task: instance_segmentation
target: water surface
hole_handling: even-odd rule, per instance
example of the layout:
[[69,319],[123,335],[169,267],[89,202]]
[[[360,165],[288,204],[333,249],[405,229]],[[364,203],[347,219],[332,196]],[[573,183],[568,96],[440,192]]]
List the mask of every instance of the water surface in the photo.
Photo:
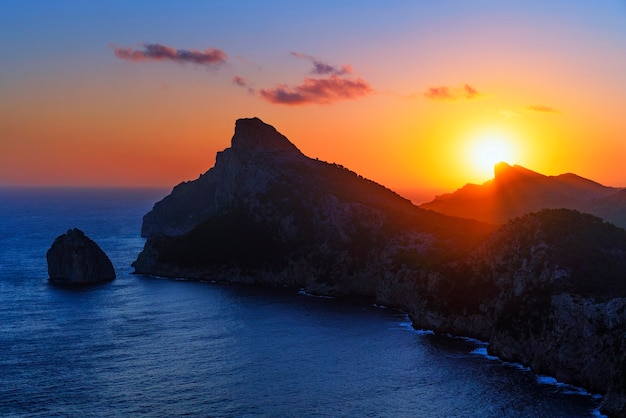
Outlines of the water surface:
[[[600,399],[534,375],[526,369],[487,358],[483,343],[413,331],[403,313],[362,304],[307,296],[292,290],[167,280],[133,275],[131,265],[145,242],[139,237],[141,218],[167,191],[159,190],[0,190],[0,416],[99,416],[254,416],[533,417],[582,417],[595,415]],[[102,247],[112,260],[119,277],[114,282],[77,291],[48,285],[45,253],[56,236],[73,227],[79,227]]]

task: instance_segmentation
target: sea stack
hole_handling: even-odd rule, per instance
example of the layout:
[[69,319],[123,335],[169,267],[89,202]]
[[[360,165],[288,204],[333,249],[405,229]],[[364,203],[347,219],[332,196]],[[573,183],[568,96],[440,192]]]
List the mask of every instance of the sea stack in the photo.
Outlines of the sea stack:
[[50,283],[74,286],[93,284],[111,281],[116,278],[113,266],[109,258],[99,246],[79,229],[74,228],[56,238],[46,254],[49,278]]

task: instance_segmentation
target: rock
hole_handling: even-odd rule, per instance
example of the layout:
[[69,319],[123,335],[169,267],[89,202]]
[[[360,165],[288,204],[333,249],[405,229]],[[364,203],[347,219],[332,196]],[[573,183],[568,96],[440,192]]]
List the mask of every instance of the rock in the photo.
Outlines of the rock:
[[116,278],[113,266],[109,258],[99,246],[79,229],[74,228],[56,238],[46,255],[48,265],[49,281],[56,284],[69,285],[85,285],[111,281]]
[[607,395],[602,405],[602,411],[612,416],[626,416],[625,384],[626,380],[625,342],[626,330],[626,231],[591,215],[565,209],[550,209],[527,215],[507,223],[467,256],[438,267],[436,271],[416,277],[410,314],[415,326],[458,335],[472,336],[489,342],[488,352],[507,361],[523,363],[536,373],[553,376],[560,381],[583,387],[592,392]]
[[258,117],[237,120],[231,147],[217,154],[215,166],[195,180],[181,183],[172,190],[171,194],[155,204],[152,210],[144,216],[141,233],[143,237],[162,235],[171,237],[185,234],[201,223],[236,201],[243,200],[253,201],[258,195],[267,191],[273,176],[285,164],[301,164],[305,166],[310,164],[309,159],[300,152],[297,147],[270,125],[265,124]]

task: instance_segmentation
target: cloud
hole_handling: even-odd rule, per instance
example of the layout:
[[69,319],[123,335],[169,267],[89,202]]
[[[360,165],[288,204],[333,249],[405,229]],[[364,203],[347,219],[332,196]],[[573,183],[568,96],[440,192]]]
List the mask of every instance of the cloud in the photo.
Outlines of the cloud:
[[463,88],[464,92],[464,97],[467,99],[472,99],[477,97],[480,96],[480,95],[476,89],[466,84],[465,84]]
[[353,71],[351,65],[343,65],[340,67],[333,66],[326,63],[312,56],[304,54],[297,52],[291,52],[292,56],[302,59],[307,59],[312,63],[314,67],[311,71],[311,74],[316,75],[343,75],[352,74]]
[[427,98],[433,100],[454,100],[465,99],[469,100],[478,98],[482,95],[475,88],[467,84],[462,85],[464,86],[458,87],[443,86],[431,87],[422,94]]
[[[354,99],[368,95],[374,91],[368,82],[354,75],[351,65],[334,66],[312,56],[293,51],[291,55],[299,59],[309,60],[313,67],[310,71],[311,77],[306,77],[299,85],[291,86],[280,83],[271,88],[262,89],[258,90],[250,86],[248,79],[239,75],[234,75],[231,82],[236,86],[246,89],[249,94],[256,95],[270,103],[292,105],[298,105],[315,103],[320,104],[330,104],[342,100]],[[222,50],[215,48],[210,48],[203,51],[176,49],[165,45],[144,43],[141,50],[110,45],[117,58],[133,62],[156,61],[171,61],[183,64],[188,63],[213,67],[217,67],[227,62],[227,54]]]
[[111,45],[117,58],[127,60],[134,62],[153,61],[172,61],[180,63],[190,63],[200,65],[215,67],[225,63],[227,59],[227,54],[222,50],[215,48],[208,48],[203,51],[194,50],[176,49],[160,44],[153,44],[143,43],[143,50],[135,50],[131,48],[123,48]]
[[234,76],[233,79],[233,83],[239,86],[243,87],[247,87],[247,82],[245,78],[240,76]]
[[439,87],[430,87],[424,94],[424,96],[430,99],[437,100],[452,100],[455,98],[451,92],[449,87],[445,86],[441,86]]
[[368,82],[359,77],[354,77],[352,67],[348,65],[343,65],[339,67],[328,64],[312,56],[296,52],[290,52],[292,56],[310,61],[314,65],[309,74],[323,77],[305,77],[301,85],[290,87],[281,83],[272,88],[259,90],[259,95],[264,99],[272,103],[289,105],[318,104],[330,104],[341,100],[354,99],[366,96],[374,91]]
[[240,87],[246,88],[250,94],[255,94],[255,90],[249,86],[249,85],[247,81],[244,77],[239,76],[235,75],[237,76],[233,76],[232,83]]
[[543,105],[532,105],[527,107],[527,110],[535,112],[546,113],[558,113],[560,112],[556,109]]
[[291,88],[283,84],[280,84],[273,88],[260,90],[260,95],[266,100],[275,104],[298,105],[314,103],[321,104],[329,104],[346,99],[354,99],[365,96],[373,92],[373,90],[369,84],[361,78],[351,79],[343,78],[336,74],[332,74],[327,78],[312,78],[306,77],[301,85]]

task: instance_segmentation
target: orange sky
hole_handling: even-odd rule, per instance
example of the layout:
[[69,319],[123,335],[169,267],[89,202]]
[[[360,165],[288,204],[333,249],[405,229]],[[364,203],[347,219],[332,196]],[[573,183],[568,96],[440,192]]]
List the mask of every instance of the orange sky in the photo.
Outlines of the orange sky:
[[[384,8],[380,2],[316,2],[305,7],[291,2],[229,2],[225,4],[113,2],[93,5],[86,2],[6,2],[0,20],[2,57],[10,57],[0,71],[0,186],[171,186],[196,177],[213,165],[216,152],[228,147],[237,118],[258,116],[291,139],[306,155],[341,164],[395,190],[422,189],[441,192],[453,190],[468,182],[483,182],[491,177],[486,151],[475,151],[481,141],[504,142],[509,148],[508,161],[549,175],[573,172],[610,186],[626,186],[626,118],[622,117],[626,106],[626,4],[621,1],[588,1],[460,2],[395,2]],[[477,166],[476,155],[483,155],[483,167]]]

